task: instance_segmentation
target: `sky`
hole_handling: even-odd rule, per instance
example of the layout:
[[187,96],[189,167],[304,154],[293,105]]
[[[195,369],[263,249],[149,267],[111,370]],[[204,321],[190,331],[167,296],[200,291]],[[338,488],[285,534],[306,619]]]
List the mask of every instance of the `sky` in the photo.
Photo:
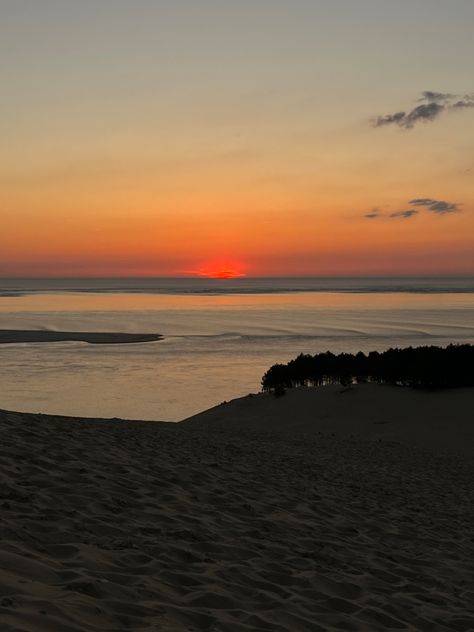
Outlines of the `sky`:
[[80,0],[0,0],[0,58],[3,62],[0,89],[0,276],[349,275],[473,274],[474,270],[474,38],[474,4],[472,0]]

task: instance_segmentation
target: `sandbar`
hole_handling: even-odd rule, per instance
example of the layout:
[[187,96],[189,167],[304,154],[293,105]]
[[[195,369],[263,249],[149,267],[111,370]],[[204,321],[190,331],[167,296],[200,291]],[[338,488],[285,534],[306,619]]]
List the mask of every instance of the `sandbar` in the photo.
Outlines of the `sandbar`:
[[129,333],[109,332],[73,332],[42,330],[6,330],[4,329],[0,331],[0,344],[29,343],[42,343],[78,341],[93,344],[118,344],[141,343],[163,340],[163,336],[156,334]]

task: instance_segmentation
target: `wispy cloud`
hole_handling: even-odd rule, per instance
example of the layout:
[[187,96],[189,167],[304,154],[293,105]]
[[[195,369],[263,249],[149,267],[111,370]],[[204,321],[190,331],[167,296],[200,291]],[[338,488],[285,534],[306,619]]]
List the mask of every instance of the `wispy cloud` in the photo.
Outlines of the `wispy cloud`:
[[446,214],[450,213],[459,212],[461,206],[457,203],[449,202],[441,200],[437,200],[428,198],[418,198],[410,201],[409,204],[416,206],[426,207],[430,211],[439,214]]
[[379,209],[375,208],[373,209],[364,215],[365,218],[371,219],[375,219],[379,217],[381,217],[381,213]]
[[464,99],[457,101],[451,105],[450,104],[450,109],[452,110],[468,108],[474,108],[474,96],[472,95],[467,95]]
[[363,217],[371,220],[379,218],[398,219],[409,219],[419,214],[422,209],[440,215],[444,215],[452,213],[460,212],[461,204],[442,200],[438,200],[431,198],[414,198],[407,203],[414,208],[399,210],[388,213],[383,213],[379,208],[375,208],[365,213]]
[[419,213],[419,211],[414,209],[408,209],[406,210],[398,211],[394,212],[389,215],[390,218],[402,218],[406,219],[410,218]]
[[423,91],[419,101],[438,102],[445,102],[457,98],[457,95],[450,93],[445,93],[430,91]]
[[444,112],[474,108],[474,94],[467,94],[463,95],[430,91],[423,91],[419,100],[420,104],[408,111],[400,111],[390,114],[381,115],[372,120],[373,127],[381,127],[389,125],[395,125],[407,129],[412,129],[417,123],[425,123],[434,121]]

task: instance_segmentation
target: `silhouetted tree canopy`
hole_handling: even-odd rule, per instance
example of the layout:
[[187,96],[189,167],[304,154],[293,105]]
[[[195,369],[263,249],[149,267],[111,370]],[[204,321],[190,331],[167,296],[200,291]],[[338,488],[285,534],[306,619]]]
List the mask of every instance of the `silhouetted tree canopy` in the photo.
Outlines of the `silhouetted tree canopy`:
[[381,353],[375,351],[365,354],[359,351],[357,354],[343,353],[336,355],[329,351],[315,355],[301,354],[286,364],[274,364],[262,377],[262,389],[266,391],[290,387],[305,386],[317,386],[329,384],[339,384],[346,385],[354,383],[369,382],[417,387],[432,387],[437,388],[474,386],[474,345],[450,345],[445,348],[430,346],[400,348],[391,348]]

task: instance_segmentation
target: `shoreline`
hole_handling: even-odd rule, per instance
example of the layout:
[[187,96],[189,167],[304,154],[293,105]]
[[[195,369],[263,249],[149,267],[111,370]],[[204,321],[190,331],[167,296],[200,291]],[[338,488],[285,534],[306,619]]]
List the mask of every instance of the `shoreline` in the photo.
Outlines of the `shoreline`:
[[85,342],[91,344],[127,344],[153,342],[162,340],[164,338],[161,334],[137,333],[103,332],[73,332],[41,330],[14,330],[0,329],[0,344],[37,343],[66,342]]
[[0,408],[0,418],[8,415],[26,422],[30,419],[71,423],[161,424],[209,433],[237,434],[242,433],[275,436],[328,436],[373,442],[397,443],[443,456],[455,456],[474,460],[474,421],[471,414],[474,409],[474,387],[450,388],[431,390],[404,386],[372,384],[368,383],[345,387],[338,385],[289,388],[281,398],[269,392],[251,393],[216,405],[179,420],[87,416],[66,414],[20,411]]

